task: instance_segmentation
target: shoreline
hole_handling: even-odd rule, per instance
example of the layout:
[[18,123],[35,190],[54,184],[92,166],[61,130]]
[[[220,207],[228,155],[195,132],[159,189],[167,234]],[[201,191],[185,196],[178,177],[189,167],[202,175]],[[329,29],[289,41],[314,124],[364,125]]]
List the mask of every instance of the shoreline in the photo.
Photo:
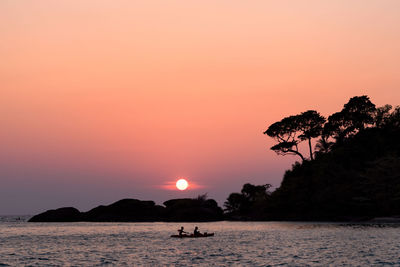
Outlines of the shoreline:
[[84,221],[86,220],[78,221],[65,221],[53,222],[49,221],[35,222],[28,222],[34,215],[0,215],[0,222],[18,222],[41,223],[202,223],[225,222],[236,222],[240,223],[247,222],[266,222],[289,223],[316,223],[351,224],[400,224],[400,216],[392,216],[376,217],[368,219],[354,218],[346,220],[306,220],[302,219],[294,220],[243,220],[234,220],[226,219],[220,220],[198,221],[172,221],[164,220],[142,221]]

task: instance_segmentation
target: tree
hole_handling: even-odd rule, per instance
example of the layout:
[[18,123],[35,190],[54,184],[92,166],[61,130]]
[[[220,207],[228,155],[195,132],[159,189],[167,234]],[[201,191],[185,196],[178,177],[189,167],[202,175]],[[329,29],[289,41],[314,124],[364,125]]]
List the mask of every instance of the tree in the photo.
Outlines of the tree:
[[310,110],[297,115],[287,117],[278,122],[276,122],[269,127],[264,133],[273,138],[279,143],[271,147],[277,154],[282,155],[290,154],[299,156],[303,162],[305,158],[299,150],[298,145],[301,141],[308,140],[310,155],[310,159],[313,160],[313,154],[312,150],[311,139],[320,136],[326,119],[316,111]]
[[299,151],[298,147],[298,143],[301,141],[297,139],[297,120],[296,116],[290,116],[285,118],[278,122],[273,123],[264,133],[273,138],[279,143],[269,148],[274,151],[279,155],[283,155],[290,154],[299,156],[304,162],[304,157]]
[[368,96],[364,95],[365,96],[357,96],[350,98],[349,102],[345,104],[342,110],[346,120],[350,123],[350,127],[352,127],[354,131],[359,131],[365,129],[366,125],[374,123],[374,116],[376,109],[375,105],[370,100]]
[[238,193],[231,193],[227,199],[228,200],[224,203],[225,209],[228,213],[239,213],[242,209],[242,208],[244,201],[244,197],[242,194]]
[[400,128],[400,106],[396,106],[394,110],[391,113],[385,120],[385,126],[394,129],[396,129]]
[[392,108],[392,106],[388,104],[384,105],[386,106],[379,107],[376,109],[375,116],[374,118],[376,127],[380,128],[390,116],[390,111]]
[[327,138],[332,137],[335,139],[337,144],[338,144],[342,143],[344,139],[348,136],[348,135],[350,131],[349,125],[350,126],[349,122],[345,120],[345,116],[343,112],[336,112],[328,117],[328,120],[324,127],[323,131],[325,135],[326,133]]
[[329,136],[322,134],[321,137],[317,142],[315,146],[315,150],[319,153],[326,153],[330,151],[334,142],[329,141]]
[[225,209],[228,213],[240,215],[247,215],[251,213],[255,213],[259,211],[258,209],[264,207],[266,203],[267,199],[270,194],[268,190],[272,187],[270,184],[260,185],[253,185],[249,183],[245,183],[242,188],[241,193],[231,193],[224,204]]
[[252,202],[263,199],[267,196],[268,192],[268,189],[272,187],[270,184],[260,185],[253,185],[249,183],[245,183],[247,184],[244,184],[242,189],[241,192],[245,199],[246,199],[250,202]]
[[365,129],[369,125],[373,124],[375,121],[376,108],[374,104],[369,100],[369,97],[364,95],[365,96],[359,96],[353,97],[346,103],[341,111],[335,113],[328,117],[328,121],[324,127],[324,133],[336,139],[336,143],[338,144],[342,143],[345,139],[355,135],[356,133]]
[[324,123],[325,123],[326,119],[317,112],[313,110],[309,110],[309,111],[304,112],[299,116],[298,117],[298,125],[299,123],[298,130],[303,134],[299,135],[300,140],[308,140],[309,149],[310,155],[310,159],[313,160],[313,155],[312,148],[311,139],[320,136],[322,132]]

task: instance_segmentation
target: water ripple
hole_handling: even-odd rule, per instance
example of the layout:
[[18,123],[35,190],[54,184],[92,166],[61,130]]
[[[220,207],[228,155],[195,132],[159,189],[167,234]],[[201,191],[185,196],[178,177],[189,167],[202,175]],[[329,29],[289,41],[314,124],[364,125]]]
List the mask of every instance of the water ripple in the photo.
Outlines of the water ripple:
[[[145,265],[202,266],[206,265],[213,266],[325,266],[329,265],[340,266],[400,265],[399,245],[400,231],[399,225],[365,225],[325,223],[252,222],[230,222],[196,223],[202,231],[216,232],[215,237],[195,239],[175,239],[168,237],[179,227],[174,223],[28,223],[19,221],[3,220],[0,224],[0,266],[77,266],[101,266],[124,265],[130,266]],[[194,228],[194,223],[184,223],[186,229]]]

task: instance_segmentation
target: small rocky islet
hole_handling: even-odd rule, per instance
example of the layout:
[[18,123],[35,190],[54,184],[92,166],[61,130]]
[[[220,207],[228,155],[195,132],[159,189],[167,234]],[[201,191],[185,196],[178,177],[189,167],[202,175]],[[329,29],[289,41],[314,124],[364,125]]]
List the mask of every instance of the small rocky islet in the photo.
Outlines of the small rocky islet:
[[72,207],[66,207],[47,211],[34,216],[28,222],[78,222],[82,221],[93,222],[135,222],[178,221],[182,222],[189,221],[217,221],[223,219],[223,211],[218,205],[216,201],[212,199],[206,199],[201,196],[199,198],[191,199],[187,198],[181,199],[174,199],[163,202],[164,206],[156,205],[154,201],[144,201],[136,199],[122,199],[110,205],[105,206],[101,205],[86,212],[81,212],[77,209]]

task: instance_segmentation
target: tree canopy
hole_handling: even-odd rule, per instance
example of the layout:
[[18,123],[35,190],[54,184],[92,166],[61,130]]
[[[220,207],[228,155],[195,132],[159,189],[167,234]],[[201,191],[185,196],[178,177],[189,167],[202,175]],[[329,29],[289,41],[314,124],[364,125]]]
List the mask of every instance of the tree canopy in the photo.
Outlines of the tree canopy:
[[[357,96],[353,97],[346,103],[341,111],[335,113],[328,117],[328,120],[324,127],[324,131],[326,135],[333,137],[338,143],[343,142],[347,138],[353,136],[358,132],[364,130],[367,126],[375,123],[376,115],[377,110],[374,104],[370,101],[369,97],[364,95],[365,96]],[[381,112],[385,112],[384,108]]]
[[276,122],[269,127],[264,133],[273,138],[279,143],[270,148],[278,154],[283,155],[290,154],[299,156],[304,162],[305,158],[298,148],[300,142],[307,140],[309,147],[310,159],[313,160],[313,154],[312,150],[311,139],[320,136],[326,119],[314,110],[309,110],[298,115],[286,117],[280,121]]
[[[319,138],[316,144],[315,149],[320,153],[325,153],[329,151],[335,143],[340,144],[357,133],[374,124],[382,124],[388,119],[391,106],[387,105],[377,109],[375,105],[370,100],[367,95],[351,97],[348,102],[343,106],[342,110],[329,116],[327,120],[315,110],[309,110],[296,115],[289,116],[284,118],[280,121],[274,123],[263,133],[275,139],[278,143],[270,148],[280,155],[297,155],[303,160],[314,160],[314,153],[312,147],[312,139]],[[309,156],[307,159],[299,149],[299,144],[303,141],[308,141]],[[329,141],[334,138],[335,142]]]
[[249,183],[245,183],[240,193],[231,193],[224,204],[225,210],[228,214],[233,215],[253,216],[257,216],[257,213],[260,212],[259,208],[265,206],[268,198],[270,194],[269,190],[272,186],[270,184],[260,185],[253,185]]

